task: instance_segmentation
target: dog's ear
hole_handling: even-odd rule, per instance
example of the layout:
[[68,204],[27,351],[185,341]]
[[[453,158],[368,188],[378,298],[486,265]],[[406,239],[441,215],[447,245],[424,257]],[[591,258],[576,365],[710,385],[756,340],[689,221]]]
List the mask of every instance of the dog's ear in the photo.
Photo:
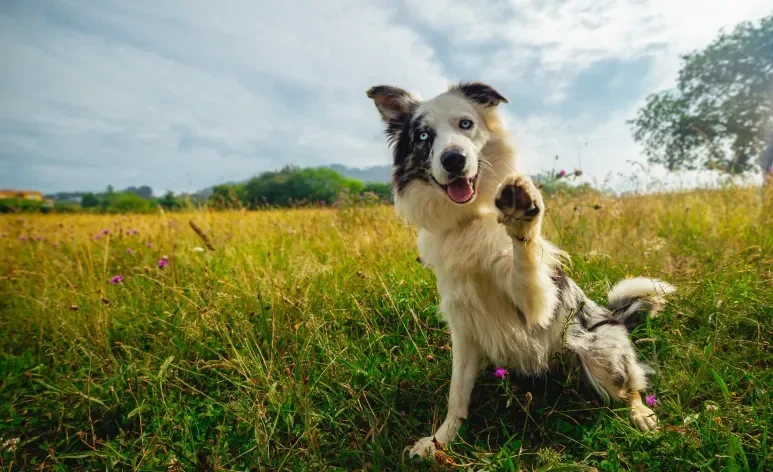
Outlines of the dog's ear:
[[418,100],[408,92],[400,88],[383,85],[379,85],[370,88],[367,92],[367,96],[373,100],[382,117],[383,121],[388,124],[395,122],[404,122],[410,115],[413,108],[418,104]]
[[507,99],[492,87],[486,84],[479,82],[468,82],[456,85],[452,90],[455,90],[462,94],[471,100],[483,106],[496,106],[502,103],[509,103]]

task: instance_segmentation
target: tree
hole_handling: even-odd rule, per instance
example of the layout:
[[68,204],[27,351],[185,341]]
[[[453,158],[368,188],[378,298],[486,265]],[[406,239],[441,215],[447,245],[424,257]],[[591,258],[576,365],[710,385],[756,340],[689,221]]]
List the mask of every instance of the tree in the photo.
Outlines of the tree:
[[145,199],[131,192],[121,192],[112,194],[111,198],[104,200],[109,203],[105,207],[106,210],[111,213],[145,213],[153,211],[156,207],[155,203]]
[[364,185],[363,192],[371,192],[378,196],[382,200],[386,202],[392,201],[391,187],[389,184],[377,182],[369,182]]
[[323,201],[329,203],[335,200],[345,188],[352,194],[362,193],[363,185],[360,181],[342,176],[330,168],[310,168],[300,169],[296,167],[288,166],[279,171],[271,172],[266,172],[250,180],[245,187],[247,205],[253,208],[265,203],[270,205],[281,206]]
[[182,208],[185,206],[185,202],[177,198],[172,191],[167,191],[162,197],[157,200],[157,202],[160,206],[166,210],[177,210]]
[[632,125],[635,140],[643,145],[649,163],[664,165],[669,170],[708,168],[731,174],[738,174],[752,169],[765,146],[766,139],[773,128],[773,18],[772,14],[755,24],[750,22],[741,23],[729,35],[721,31],[718,38],[703,50],[683,55],[676,89],[650,95],[635,119],[627,122]]
[[242,206],[246,196],[244,185],[237,184],[233,185],[229,184],[223,184],[213,187],[212,194],[209,199],[209,204],[214,208],[220,209],[233,208],[238,208]]
[[90,208],[95,208],[100,206],[100,199],[93,193],[89,192],[84,194],[81,200],[81,207],[85,209]]
[[144,185],[145,186],[135,187],[132,186],[126,189],[126,193],[127,192],[133,193],[145,199],[149,200],[153,198],[153,192],[151,187]]

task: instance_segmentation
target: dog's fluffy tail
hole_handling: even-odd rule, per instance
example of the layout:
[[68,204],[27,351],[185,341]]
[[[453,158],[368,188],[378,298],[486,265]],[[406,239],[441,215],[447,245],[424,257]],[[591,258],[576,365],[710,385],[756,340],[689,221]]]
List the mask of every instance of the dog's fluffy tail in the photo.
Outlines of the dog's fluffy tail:
[[630,333],[649,316],[653,316],[663,308],[666,302],[666,296],[676,291],[674,286],[662,281],[645,277],[636,277],[622,280],[609,291],[607,308],[612,312],[612,316],[624,325]]

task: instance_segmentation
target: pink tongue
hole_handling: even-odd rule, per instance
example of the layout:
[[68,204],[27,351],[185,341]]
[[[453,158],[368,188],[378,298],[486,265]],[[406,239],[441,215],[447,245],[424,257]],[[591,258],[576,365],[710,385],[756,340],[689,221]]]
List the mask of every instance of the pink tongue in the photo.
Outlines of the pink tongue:
[[473,189],[469,178],[465,177],[466,178],[458,178],[448,184],[447,192],[450,198],[455,202],[460,203],[464,203],[470,200],[473,194]]

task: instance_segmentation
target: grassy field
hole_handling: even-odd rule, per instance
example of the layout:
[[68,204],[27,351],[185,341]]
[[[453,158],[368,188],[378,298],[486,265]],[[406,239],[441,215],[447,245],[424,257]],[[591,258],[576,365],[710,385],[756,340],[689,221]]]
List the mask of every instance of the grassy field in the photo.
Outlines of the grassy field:
[[[495,379],[488,368],[474,390],[470,418],[442,464],[403,465],[402,450],[443,421],[450,371],[449,333],[438,320],[433,274],[416,262],[415,236],[387,207],[127,216],[3,216],[0,225],[0,470],[403,470],[453,470],[456,464],[479,470],[772,470],[773,464],[771,388],[773,372],[773,197],[762,204],[759,189],[728,189],[619,199],[592,197],[548,199],[548,236],[574,256],[568,271],[595,300],[603,301],[610,285],[627,275],[651,275],[672,282],[680,289],[664,312],[634,333],[638,349],[657,371],[652,389],[664,430],[647,436],[636,431],[621,404],[607,407],[594,403],[574,370],[555,377]],[[190,219],[209,237],[213,251],[191,227]]]

